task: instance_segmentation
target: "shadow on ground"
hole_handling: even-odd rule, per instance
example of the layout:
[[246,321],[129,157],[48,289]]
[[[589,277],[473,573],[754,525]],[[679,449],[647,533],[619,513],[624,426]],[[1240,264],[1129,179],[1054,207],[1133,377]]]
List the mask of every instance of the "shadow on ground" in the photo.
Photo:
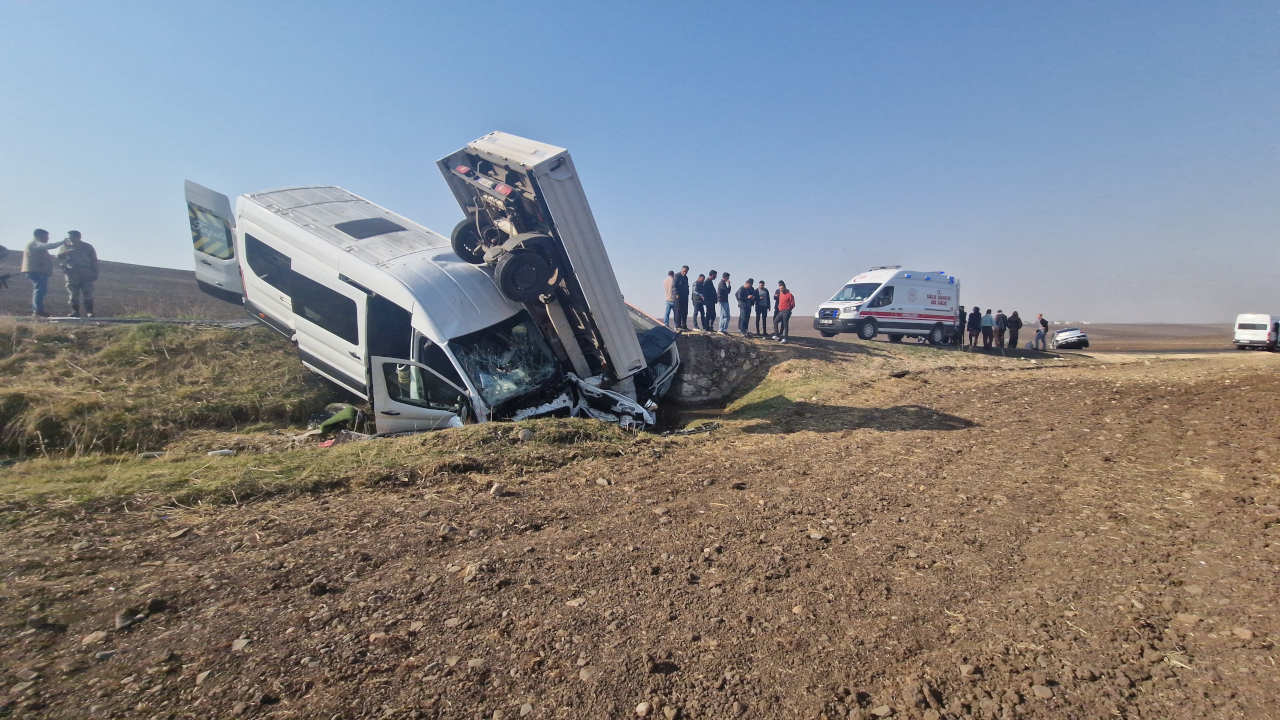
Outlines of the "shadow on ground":
[[744,432],[756,434],[785,433],[808,430],[818,432],[832,432],[863,428],[891,431],[917,431],[922,430],[945,431],[960,430],[978,426],[973,421],[917,405],[905,405],[886,408],[866,408],[836,405],[823,405],[806,402],[794,402],[780,395],[741,407],[728,416],[734,419],[756,419],[761,421],[744,427]]

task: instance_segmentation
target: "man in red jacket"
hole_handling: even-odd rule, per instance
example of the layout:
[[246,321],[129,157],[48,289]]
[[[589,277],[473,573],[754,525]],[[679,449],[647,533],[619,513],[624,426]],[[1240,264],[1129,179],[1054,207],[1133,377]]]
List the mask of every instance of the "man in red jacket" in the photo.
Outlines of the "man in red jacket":
[[786,343],[789,335],[789,321],[795,306],[795,298],[786,286],[785,282],[779,281],[778,288],[775,322],[775,333],[781,343]]

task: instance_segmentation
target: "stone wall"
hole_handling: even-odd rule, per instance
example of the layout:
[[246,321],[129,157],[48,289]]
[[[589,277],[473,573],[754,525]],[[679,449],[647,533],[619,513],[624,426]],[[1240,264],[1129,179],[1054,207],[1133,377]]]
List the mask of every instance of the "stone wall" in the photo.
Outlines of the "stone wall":
[[734,396],[745,382],[760,373],[765,359],[758,346],[739,337],[692,332],[682,334],[677,341],[681,362],[680,370],[667,399],[683,406],[703,406],[724,404]]

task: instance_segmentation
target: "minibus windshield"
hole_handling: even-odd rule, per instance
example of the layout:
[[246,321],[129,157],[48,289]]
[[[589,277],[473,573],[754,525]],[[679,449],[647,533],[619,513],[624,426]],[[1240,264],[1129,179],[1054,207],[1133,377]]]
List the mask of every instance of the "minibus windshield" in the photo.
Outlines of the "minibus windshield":
[[558,375],[560,371],[551,349],[526,312],[522,311],[513,317],[482,330],[451,340],[449,346],[487,405],[492,408],[512,399],[536,391]]
[[881,285],[881,283],[854,283],[847,285],[838,292],[831,300],[835,302],[860,302],[865,300],[873,294]]

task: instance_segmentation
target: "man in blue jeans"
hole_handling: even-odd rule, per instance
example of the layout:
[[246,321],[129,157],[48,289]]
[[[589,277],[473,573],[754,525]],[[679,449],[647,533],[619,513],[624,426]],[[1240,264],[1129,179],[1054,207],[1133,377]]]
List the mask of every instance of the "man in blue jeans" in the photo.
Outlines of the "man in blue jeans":
[[719,330],[721,334],[728,334],[728,329],[730,316],[729,303],[729,299],[733,289],[730,283],[730,273],[725,272],[722,276],[721,281],[718,286],[718,304],[720,313]]
[[48,243],[48,232],[43,229],[34,229],[33,238],[27,245],[24,251],[20,271],[26,275],[33,285],[32,302],[32,316],[48,317],[44,304],[48,286],[48,282],[53,270],[53,260],[48,251],[63,245],[63,241]]
[[675,274],[674,270],[669,270],[668,275],[664,283],[665,302],[664,325],[670,328],[672,315],[675,314],[678,322],[679,318],[676,308],[676,301]]

